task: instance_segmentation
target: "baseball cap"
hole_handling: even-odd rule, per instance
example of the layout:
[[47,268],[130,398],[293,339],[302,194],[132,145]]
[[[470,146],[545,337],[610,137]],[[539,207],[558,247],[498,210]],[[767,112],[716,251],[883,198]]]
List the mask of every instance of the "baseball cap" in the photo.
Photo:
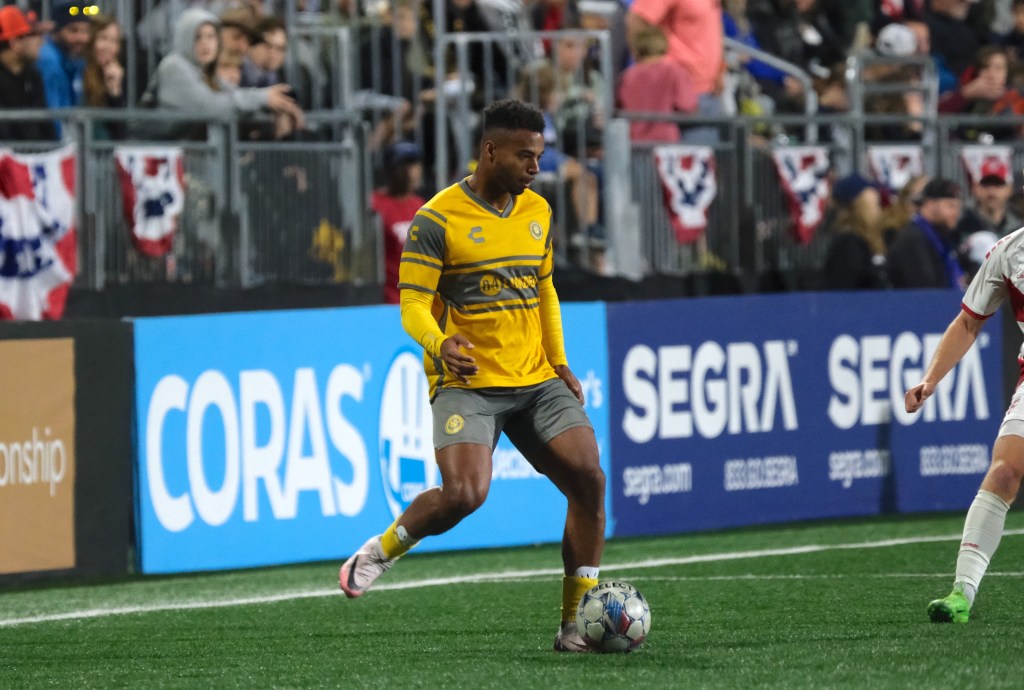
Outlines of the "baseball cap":
[[394,144],[387,149],[386,156],[386,160],[389,165],[394,165],[412,162],[421,162],[423,157],[421,149],[416,143],[409,141],[401,141]]
[[845,205],[852,203],[863,191],[869,188],[877,188],[867,179],[858,173],[853,173],[837,180],[833,185],[832,190],[832,199],[838,203]]
[[1002,186],[1008,183],[1008,175],[1009,171],[1007,166],[1004,162],[994,158],[990,158],[983,161],[980,168],[979,184],[987,186]]
[[891,23],[882,28],[875,40],[875,48],[881,55],[893,57],[903,57],[913,55],[917,49],[917,40],[912,30],[902,23]]
[[96,16],[100,13],[100,9],[96,3],[78,0],[61,0],[53,4],[52,11],[53,20],[57,29],[61,29],[71,24],[78,22],[88,22],[92,16]]
[[38,22],[34,12],[23,13],[17,6],[10,5],[0,8],[0,42],[6,42],[27,35],[45,33],[53,28],[52,22]]
[[928,200],[949,199],[961,199],[961,191],[958,185],[949,179],[941,178],[934,178],[928,182],[914,200],[917,204]]

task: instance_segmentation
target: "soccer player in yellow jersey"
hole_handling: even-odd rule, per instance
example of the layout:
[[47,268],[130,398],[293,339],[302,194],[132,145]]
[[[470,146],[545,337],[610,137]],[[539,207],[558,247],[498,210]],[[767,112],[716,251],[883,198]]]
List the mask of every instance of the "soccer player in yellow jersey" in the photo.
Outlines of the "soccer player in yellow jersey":
[[569,500],[562,545],[563,566],[561,624],[553,645],[556,651],[587,651],[575,627],[575,609],[583,593],[597,583],[605,526],[604,502],[605,482],[594,432],[584,410],[581,385],[568,366],[564,350],[559,304],[552,282],[551,207],[530,188],[544,150],[542,112],[520,101],[503,99],[485,109],[478,166],[472,175],[440,192],[421,208],[411,224],[402,256],[399,279],[402,326],[424,349],[424,364],[430,384],[434,444],[442,485],[422,492],[384,533],[368,540],[339,570],[339,584],[348,597],[359,597],[401,556],[424,537],[444,533],[478,508],[487,497],[492,473],[492,450],[503,431],[537,470],[547,476]]

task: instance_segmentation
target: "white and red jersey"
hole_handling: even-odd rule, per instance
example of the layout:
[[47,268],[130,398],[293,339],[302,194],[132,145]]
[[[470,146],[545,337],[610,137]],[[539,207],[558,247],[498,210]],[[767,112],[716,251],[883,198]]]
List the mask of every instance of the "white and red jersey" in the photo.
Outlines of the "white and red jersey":
[[[989,252],[984,262],[968,287],[960,307],[971,316],[978,319],[986,319],[993,315],[1001,304],[1008,298],[1018,325],[1024,333],[1024,227],[1000,239]],[[1024,358],[1024,346],[1022,346],[1018,359]]]

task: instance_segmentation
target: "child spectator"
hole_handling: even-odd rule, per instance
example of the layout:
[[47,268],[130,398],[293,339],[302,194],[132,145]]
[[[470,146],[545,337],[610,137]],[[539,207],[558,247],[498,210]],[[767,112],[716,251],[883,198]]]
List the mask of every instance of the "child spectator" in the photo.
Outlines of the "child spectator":
[[560,126],[579,121],[590,122],[599,129],[604,125],[600,118],[602,112],[601,108],[608,86],[600,72],[594,68],[587,56],[587,40],[580,36],[569,36],[561,38],[555,42],[552,61],[555,72],[557,88],[561,96],[558,118]]
[[[939,103],[939,113],[960,113],[978,115],[1007,115],[1017,119],[1024,114],[1024,97],[1009,81],[1009,62],[1005,49],[997,45],[988,45],[979,49],[972,64],[963,72],[956,90],[943,96]],[[987,127],[989,134],[1001,139],[1015,138],[1020,126],[995,128]],[[958,133],[962,139],[976,140],[980,133],[977,126],[961,127]]]
[[[631,49],[636,63],[622,72],[617,97],[619,108],[627,111],[673,113],[694,113],[698,108],[698,95],[686,70],[677,62],[667,56],[668,42],[662,30],[654,25],[638,29],[633,35]],[[667,121],[632,120],[630,124],[631,141],[677,142],[681,139],[678,123]]]

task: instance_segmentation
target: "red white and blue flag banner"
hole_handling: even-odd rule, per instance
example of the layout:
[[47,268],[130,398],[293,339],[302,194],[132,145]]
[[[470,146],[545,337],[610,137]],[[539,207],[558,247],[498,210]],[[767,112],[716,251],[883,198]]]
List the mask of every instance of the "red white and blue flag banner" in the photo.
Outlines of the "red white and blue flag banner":
[[814,146],[795,146],[774,148],[772,154],[794,226],[797,241],[802,244],[809,243],[824,217],[824,213],[830,192],[829,179],[830,164],[827,148]]
[[677,242],[681,244],[693,244],[705,234],[708,210],[717,193],[714,152],[710,146],[658,146],[653,149],[654,159],[662,185],[664,202]]
[[1000,178],[1008,185],[1013,185],[1012,163],[1012,150],[1010,146],[993,146],[969,145],[962,148],[960,157],[970,183],[976,185],[982,178],[995,176]]
[[76,159],[74,147],[70,146],[39,154],[19,154],[0,148],[0,319],[36,320],[61,318],[70,285],[77,271],[77,240],[75,222],[75,181]]
[[870,170],[874,178],[889,192],[890,198],[896,196],[912,178],[923,174],[924,170],[923,152],[921,147],[916,145],[894,146],[867,146],[867,153]]
[[122,191],[123,211],[133,244],[140,253],[154,257],[163,256],[171,250],[179,216],[184,206],[184,174],[182,149],[174,147],[117,147],[114,152]]

